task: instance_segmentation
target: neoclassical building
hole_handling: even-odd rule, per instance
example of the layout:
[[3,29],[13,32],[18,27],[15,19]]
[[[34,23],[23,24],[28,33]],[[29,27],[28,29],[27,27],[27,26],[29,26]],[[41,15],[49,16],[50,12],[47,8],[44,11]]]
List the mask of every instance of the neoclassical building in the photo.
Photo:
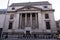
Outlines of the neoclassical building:
[[[54,13],[54,9],[52,8],[52,4],[48,3],[50,2],[44,1],[42,2],[34,2],[20,3],[14,3],[9,6],[7,10],[7,12],[5,18],[5,23],[3,27],[3,37],[7,38],[11,37],[15,37],[13,36],[18,37],[19,35],[25,35],[23,34],[27,35],[31,35],[30,34],[32,35],[32,33],[35,37],[38,33],[39,35],[50,34],[56,34],[57,33],[56,22],[55,24]],[[25,36],[23,36],[23,37],[24,37]]]

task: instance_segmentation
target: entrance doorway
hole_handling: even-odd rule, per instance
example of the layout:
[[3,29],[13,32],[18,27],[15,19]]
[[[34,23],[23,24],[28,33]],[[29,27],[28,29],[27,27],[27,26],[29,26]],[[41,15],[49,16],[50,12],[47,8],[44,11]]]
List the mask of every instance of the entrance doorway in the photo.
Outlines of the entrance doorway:
[[29,35],[30,33],[30,31],[26,31],[26,35]]

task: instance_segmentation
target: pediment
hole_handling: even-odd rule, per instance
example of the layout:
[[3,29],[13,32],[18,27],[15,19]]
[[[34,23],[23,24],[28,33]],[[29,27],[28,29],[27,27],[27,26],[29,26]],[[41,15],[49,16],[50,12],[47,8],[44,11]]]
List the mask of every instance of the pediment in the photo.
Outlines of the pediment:
[[33,10],[41,10],[43,9],[31,6],[27,6],[17,9],[17,11],[21,11],[28,10],[26,11]]

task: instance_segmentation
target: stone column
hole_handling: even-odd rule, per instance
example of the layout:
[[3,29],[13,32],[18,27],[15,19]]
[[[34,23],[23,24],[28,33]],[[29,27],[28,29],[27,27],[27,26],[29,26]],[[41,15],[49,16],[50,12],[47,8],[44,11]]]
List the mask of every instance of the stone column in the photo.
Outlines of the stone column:
[[38,19],[37,21],[38,17],[37,19],[37,13],[35,13],[35,19],[36,23],[34,24],[36,24],[36,28],[38,28],[37,23],[38,25]]
[[25,15],[25,28],[27,25],[27,12]]
[[20,23],[19,13],[15,14],[16,18],[15,16],[16,23],[15,21],[15,29],[17,30],[20,26],[18,25],[20,25],[19,21]]
[[41,19],[42,21],[41,17],[41,13],[39,11],[38,15],[38,19],[39,31],[42,32],[42,22]]
[[30,13],[30,24],[32,28],[32,13]]
[[22,14],[20,14],[20,29],[22,26]]
[[20,29],[20,13],[19,16],[19,22],[18,29]]

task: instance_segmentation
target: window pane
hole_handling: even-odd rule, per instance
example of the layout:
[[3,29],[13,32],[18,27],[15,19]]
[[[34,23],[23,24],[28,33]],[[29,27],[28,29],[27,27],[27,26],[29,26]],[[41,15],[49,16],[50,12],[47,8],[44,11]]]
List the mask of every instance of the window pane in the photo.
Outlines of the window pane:
[[49,17],[49,15],[47,14],[45,14],[45,18],[48,19]]
[[46,22],[46,29],[50,29],[50,22]]
[[14,23],[10,22],[9,23],[9,28],[7,29],[12,29],[12,24]]
[[27,13],[27,17],[30,17],[30,13]]
[[25,17],[25,14],[23,12],[22,17]]
[[32,13],[32,17],[35,17],[35,13]]

